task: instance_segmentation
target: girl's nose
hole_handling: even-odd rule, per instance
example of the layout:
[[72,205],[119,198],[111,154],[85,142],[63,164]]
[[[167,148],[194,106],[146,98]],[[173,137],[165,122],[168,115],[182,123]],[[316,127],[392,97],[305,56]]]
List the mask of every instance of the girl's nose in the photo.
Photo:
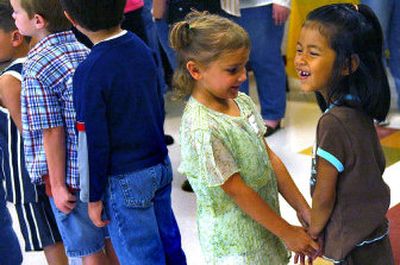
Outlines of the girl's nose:
[[297,66],[305,65],[306,63],[306,62],[303,55],[301,54],[296,54],[294,60],[294,65]]
[[247,72],[245,67],[244,66],[239,77],[239,81],[242,82],[246,81],[247,79]]

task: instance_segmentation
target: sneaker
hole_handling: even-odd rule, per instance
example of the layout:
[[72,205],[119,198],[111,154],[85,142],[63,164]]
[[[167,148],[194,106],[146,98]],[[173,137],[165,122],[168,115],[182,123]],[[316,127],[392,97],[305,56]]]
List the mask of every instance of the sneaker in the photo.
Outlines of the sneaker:
[[265,124],[266,128],[267,129],[265,135],[264,133],[264,137],[267,137],[272,135],[280,129],[281,129],[281,125],[280,125],[281,123],[280,122],[276,125],[278,126],[273,127],[269,126],[270,125]]
[[380,127],[385,127],[389,125],[390,123],[391,122],[387,119],[386,119],[382,121],[374,120],[374,122],[375,126]]

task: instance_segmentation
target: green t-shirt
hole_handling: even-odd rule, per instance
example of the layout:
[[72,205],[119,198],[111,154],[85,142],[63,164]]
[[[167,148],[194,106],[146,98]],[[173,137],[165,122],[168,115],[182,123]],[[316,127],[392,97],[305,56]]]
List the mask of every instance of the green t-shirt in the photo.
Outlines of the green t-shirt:
[[235,100],[240,110],[240,117],[235,117],[214,111],[201,104],[193,98],[189,99],[183,115],[180,131],[180,139],[182,159],[178,171],[187,176],[197,196],[197,221],[201,247],[207,264],[220,264],[282,265],[288,263],[290,254],[286,249],[282,241],[253,220],[237,206],[234,201],[219,187],[233,174],[239,172],[243,180],[263,198],[275,212],[279,214],[278,188],[276,179],[263,140],[265,127],[262,119],[256,110],[254,104],[247,95],[240,93]]

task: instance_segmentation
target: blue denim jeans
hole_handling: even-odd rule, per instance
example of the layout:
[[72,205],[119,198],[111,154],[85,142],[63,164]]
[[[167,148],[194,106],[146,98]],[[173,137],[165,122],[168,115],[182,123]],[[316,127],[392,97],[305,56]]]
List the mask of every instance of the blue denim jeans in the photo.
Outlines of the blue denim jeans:
[[157,61],[158,67],[158,76],[160,81],[161,91],[160,90],[161,98],[167,91],[167,85],[164,80],[164,72],[159,49],[159,42],[157,34],[157,29],[152,17],[151,11],[152,7],[152,0],[145,0],[143,9],[141,13],[144,25],[147,38],[147,44],[154,52]]
[[0,242],[0,265],[17,265],[22,263],[22,255],[19,243],[16,235],[12,227],[12,220],[9,212],[6,206],[5,193],[2,183],[2,179],[0,177],[0,233],[1,237]]
[[366,5],[370,6],[377,16],[381,24],[385,39],[385,48],[389,48],[390,56],[388,63],[391,73],[394,79],[398,98],[397,105],[400,110],[400,0],[362,0],[361,2]]
[[169,42],[169,26],[165,18],[160,20],[156,20],[155,24],[157,29],[157,33],[160,44],[166,55],[170,64],[171,68],[174,70],[176,69],[177,63],[175,51],[170,47]]
[[186,264],[186,260],[185,255],[181,247],[181,240],[180,233],[171,206],[171,192],[172,170],[168,157],[163,163],[141,170],[122,175],[110,176],[105,197],[106,212],[110,222],[108,226],[111,239],[121,265],[151,265],[166,264],[177,265]]
[[79,192],[75,194],[77,197],[76,205],[72,212],[66,214],[60,211],[56,206],[53,198],[50,198],[50,203],[63,241],[67,256],[72,258],[88,256],[103,250],[105,245],[105,240],[108,236],[108,230],[105,228],[99,228],[94,225],[90,219],[88,213],[88,204],[79,200]]
[[[281,46],[283,35],[284,25],[275,25],[272,16],[272,5],[258,7],[241,9],[241,17],[230,17],[237,23],[243,27],[248,32],[252,45],[249,61],[250,65],[254,72],[261,109],[261,114],[264,120],[279,120],[284,117],[286,105],[286,75],[281,53]],[[241,90],[248,94],[249,86],[248,81],[242,84]]]

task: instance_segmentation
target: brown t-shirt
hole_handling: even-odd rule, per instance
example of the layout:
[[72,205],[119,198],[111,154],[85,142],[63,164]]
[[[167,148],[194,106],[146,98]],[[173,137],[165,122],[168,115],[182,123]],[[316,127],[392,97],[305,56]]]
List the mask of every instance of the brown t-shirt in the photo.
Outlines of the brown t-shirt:
[[314,149],[311,183],[311,192],[318,181],[317,163],[319,158],[322,157],[335,166],[339,173],[336,186],[336,200],[332,213],[324,231],[325,235],[324,256],[336,260],[342,260],[357,245],[368,239],[378,236],[383,233],[381,228],[386,226],[385,215],[390,203],[390,190],[383,180],[382,175],[385,168],[385,159],[372,119],[359,110],[342,106],[335,106],[322,115],[318,124],[316,145]]

